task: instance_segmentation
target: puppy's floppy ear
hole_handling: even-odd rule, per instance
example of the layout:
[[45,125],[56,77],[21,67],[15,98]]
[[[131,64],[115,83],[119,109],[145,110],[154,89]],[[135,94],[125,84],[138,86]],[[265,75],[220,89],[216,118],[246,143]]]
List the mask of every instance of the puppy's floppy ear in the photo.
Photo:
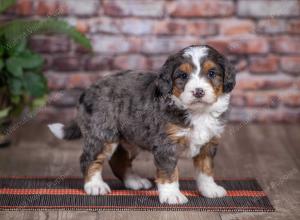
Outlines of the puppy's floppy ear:
[[155,96],[158,97],[166,96],[172,93],[173,86],[172,75],[176,67],[176,60],[174,55],[172,56],[170,56],[164,64],[159,71],[159,75],[156,82],[156,87]]
[[235,77],[236,79],[236,71],[235,67],[231,64],[229,60],[224,57],[223,58],[223,68],[224,72],[223,85],[223,91],[224,93],[228,93],[232,91],[235,86],[236,82]]

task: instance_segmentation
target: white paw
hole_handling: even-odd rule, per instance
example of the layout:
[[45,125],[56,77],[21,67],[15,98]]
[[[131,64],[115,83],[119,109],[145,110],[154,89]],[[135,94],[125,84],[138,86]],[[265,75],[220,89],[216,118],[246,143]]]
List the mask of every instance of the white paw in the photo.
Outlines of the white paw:
[[89,195],[104,195],[110,193],[111,191],[110,187],[103,181],[101,180],[92,180],[86,183],[85,182],[84,188],[85,192]]
[[216,184],[212,176],[207,175],[203,173],[199,173],[197,178],[197,182],[198,188],[201,194],[206,197],[211,198],[213,198],[222,197],[226,195],[226,191],[223,187]]
[[160,193],[159,195],[159,199],[160,203],[175,204],[180,204],[187,203],[188,201],[187,197],[184,195],[179,191],[171,193]]
[[188,201],[187,197],[180,192],[178,182],[173,182],[175,183],[158,184],[159,198],[160,203],[175,204],[180,204],[187,203]]
[[135,190],[144,189],[148,189],[152,187],[152,183],[147,179],[146,178],[142,178],[139,176],[135,174],[130,174],[125,177],[124,182],[125,187],[131,189]]
[[104,182],[88,182],[84,185],[84,189],[87,194],[92,195],[103,195],[107,194],[111,192],[110,187]]
[[213,198],[222,197],[226,196],[226,191],[223,187],[218,185],[215,183],[210,183],[206,184],[204,183],[199,185],[199,189],[202,195],[209,198]]

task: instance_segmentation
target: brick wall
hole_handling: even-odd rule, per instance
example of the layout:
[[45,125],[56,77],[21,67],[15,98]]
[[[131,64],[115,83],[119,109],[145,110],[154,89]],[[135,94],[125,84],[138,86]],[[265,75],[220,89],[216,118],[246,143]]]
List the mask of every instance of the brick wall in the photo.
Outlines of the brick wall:
[[230,115],[231,121],[288,122],[300,122],[300,1],[296,0],[165,0],[34,0],[20,0],[17,7],[11,10],[1,19],[7,19],[19,16],[25,19],[29,17],[36,17],[59,16],[76,26],[78,30],[85,33],[92,41],[95,53],[88,53],[64,37],[60,36],[36,36],[30,42],[31,48],[42,53],[47,61],[45,72],[49,80],[50,93],[48,106],[40,111],[39,119],[58,120],[68,120],[74,116],[74,105],[81,90],[89,85],[96,79],[121,69],[133,68],[154,69],[160,67],[168,54],[191,44],[210,44],[229,56],[239,70],[237,86],[232,96],[232,109]]

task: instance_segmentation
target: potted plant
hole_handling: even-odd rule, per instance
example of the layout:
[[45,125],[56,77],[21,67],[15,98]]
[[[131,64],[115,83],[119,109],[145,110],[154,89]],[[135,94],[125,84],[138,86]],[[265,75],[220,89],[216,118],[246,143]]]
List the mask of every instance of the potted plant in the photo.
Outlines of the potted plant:
[[[64,21],[53,18],[49,18],[42,20],[14,20],[0,25],[0,147],[9,144],[7,137],[9,133],[8,127],[13,119],[20,115],[23,111],[25,109],[33,110],[45,104],[48,90],[47,87],[47,81],[42,73],[44,61],[41,55],[30,50],[27,46],[27,42],[29,37],[34,34],[49,33],[57,33],[66,35],[87,49],[91,49],[90,41],[83,35]],[[2,0],[0,6],[0,13],[2,13],[16,2],[16,0]]]

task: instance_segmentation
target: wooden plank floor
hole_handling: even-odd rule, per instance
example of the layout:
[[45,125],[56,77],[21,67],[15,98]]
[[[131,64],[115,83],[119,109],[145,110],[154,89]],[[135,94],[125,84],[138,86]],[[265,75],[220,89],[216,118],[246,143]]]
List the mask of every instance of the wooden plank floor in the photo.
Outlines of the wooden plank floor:
[[[300,125],[261,125],[245,124],[243,125],[228,125],[216,158],[216,176],[223,177],[256,177],[269,196],[276,209],[276,213],[226,213],[192,212],[171,212],[157,211],[153,212],[107,211],[96,212],[80,211],[4,211],[0,212],[0,219],[92,219],[141,219],[145,220],[154,219],[224,219],[300,219],[300,178],[299,173],[300,159]],[[0,149],[0,175],[53,175],[57,176],[80,175],[78,160],[81,149],[81,141],[75,141],[69,142],[56,140],[48,131],[45,125],[30,123],[20,128],[14,133],[15,139],[14,144],[8,148]],[[144,153],[134,162],[136,171],[142,175],[154,176],[154,168],[151,155]],[[179,166],[181,173],[181,177],[193,177],[192,163],[188,160],[181,160]],[[110,169],[105,165],[104,177],[113,177]]]

